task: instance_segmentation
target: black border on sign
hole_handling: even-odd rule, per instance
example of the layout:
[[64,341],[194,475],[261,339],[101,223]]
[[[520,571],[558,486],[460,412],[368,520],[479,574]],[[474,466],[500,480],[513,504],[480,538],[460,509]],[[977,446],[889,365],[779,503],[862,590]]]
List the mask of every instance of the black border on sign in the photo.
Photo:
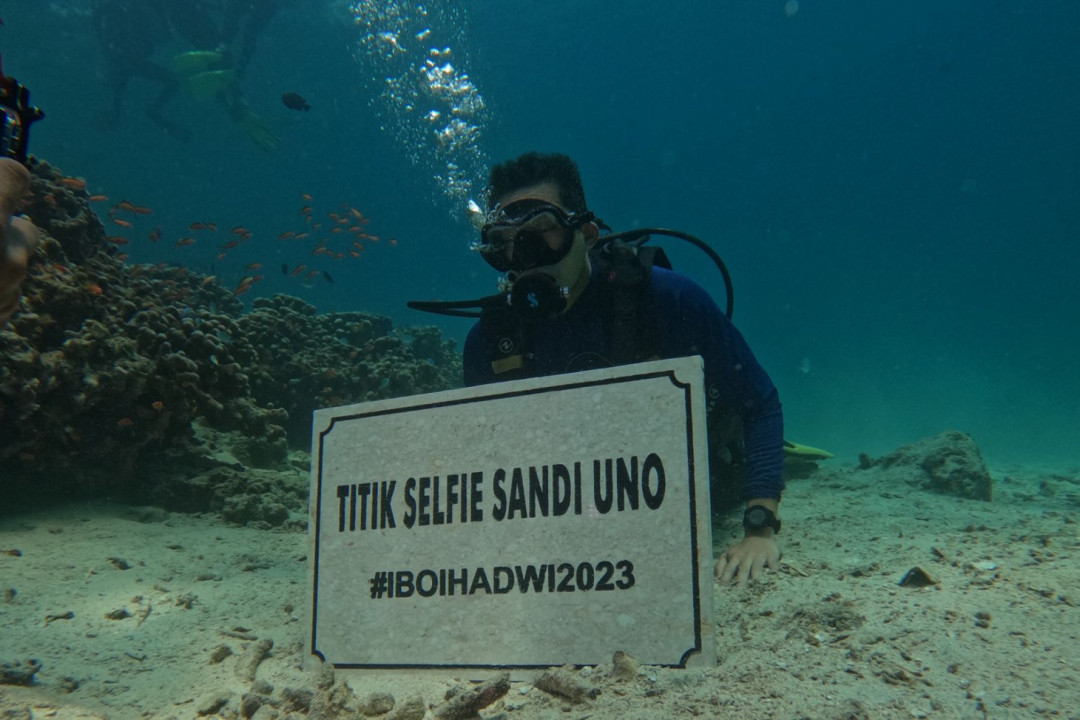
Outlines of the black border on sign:
[[[408,407],[358,413],[332,418],[328,427],[319,434],[317,461],[318,473],[316,504],[311,616],[311,653],[325,663],[327,658],[317,649],[317,626],[320,546],[322,510],[323,452],[325,438],[339,421],[343,421],[437,408],[565,390],[615,384],[667,377],[675,387],[684,389],[689,486],[693,601],[694,631],[695,644],[684,652],[679,663],[655,664],[660,667],[674,667],[685,668],[690,657],[702,651],[700,585],[698,556],[697,499],[697,471],[695,460],[691,384],[677,379],[673,370],[640,373],[601,380],[574,382],[547,387],[497,393],[459,399],[419,404]],[[550,664],[527,665],[398,663],[394,664],[362,663],[335,663],[332,667],[343,669],[393,669],[432,670],[457,668],[488,670],[549,668]]]

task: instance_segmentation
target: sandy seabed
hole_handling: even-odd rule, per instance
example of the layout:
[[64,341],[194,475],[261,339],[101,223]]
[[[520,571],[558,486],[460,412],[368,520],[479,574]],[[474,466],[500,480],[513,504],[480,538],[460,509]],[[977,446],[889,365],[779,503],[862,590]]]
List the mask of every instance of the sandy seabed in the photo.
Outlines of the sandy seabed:
[[[481,718],[598,720],[701,717],[734,718],[1080,718],[1080,469],[993,468],[995,501],[961,500],[883,481],[871,471],[827,470],[789,485],[782,508],[784,569],[749,587],[715,586],[717,667],[683,670],[643,667],[629,677],[616,677],[610,665],[566,671],[568,680],[584,692],[575,702],[521,681],[480,713]],[[257,668],[256,688],[272,701],[259,710],[256,718],[289,717],[288,701],[318,687],[313,673],[302,672],[307,539],[304,534],[231,527],[214,518],[107,504],[80,504],[0,518],[0,657],[9,681],[33,659],[42,663],[31,686],[0,684],[0,718],[238,718],[258,705],[241,703],[254,686],[236,670],[257,640],[271,639],[274,647]],[[465,677],[423,677],[384,674],[348,678],[360,707],[376,692],[391,694],[398,705],[387,717],[415,717],[449,717],[442,702],[448,689],[471,685]],[[361,717],[348,701],[349,711],[293,710],[294,718]],[[916,565],[937,583],[920,589],[897,584]],[[735,517],[715,531],[717,547],[728,545],[740,531]]]

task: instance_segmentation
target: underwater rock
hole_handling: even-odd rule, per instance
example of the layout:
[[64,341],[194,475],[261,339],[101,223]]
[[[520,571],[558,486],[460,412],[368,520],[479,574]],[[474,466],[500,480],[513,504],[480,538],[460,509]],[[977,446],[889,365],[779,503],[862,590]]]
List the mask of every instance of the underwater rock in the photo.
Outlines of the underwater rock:
[[291,688],[287,687],[282,690],[282,699],[286,710],[297,711],[307,713],[310,709],[314,695],[313,691],[303,688]]
[[250,718],[262,707],[268,704],[270,698],[253,693],[245,693],[241,695],[239,711],[241,717]]
[[34,684],[34,675],[42,669],[42,662],[32,659],[25,662],[17,661],[0,663],[0,685],[4,684],[11,685],[23,685],[28,686]]
[[243,525],[261,523],[274,527],[281,526],[290,520],[291,513],[303,514],[306,508],[309,478],[294,471],[283,472],[268,470],[225,467],[217,468],[193,474],[162,474],[150,481],[153,500],[166,509],[178,512],[219,512],[227,521]]
[[269,653],[274,645],[273,640],[267,638],[251,643],[238,659],[234,669],[235,674],[238,679],[249,682],[254,681],[257,668]]
[[411,697],[406,700],[395,708],[392,712],[385,716],[385,720],[421,720],[425,717],[426,711],[425,705],[421,697]]
[[395,703],[395,699],[390,693],[382,692],[374,692],[361,699],[357,706],[360,713],[366,716],[375,716],[385,714],[393,710]]
[[973,499],[990,501],[992,497],[992,480],[978,447],[969,435],[955,431],[947,431],[902,447],[876,460],[860,455],[860,470],[876,469],[886,474],[886,478],[904,482],[935,492]]
[[590,687],[580,682],[568,667],[560,667],[547,670],[535,679],[532,684],[537,688],[549,694],[576,704],[595,698],[600,694],[599,688]]
[[509,674],[502,674],[496,678],[478,686],[469,688],[461,687],[455,687],[448,692],[444,703],[434,710],[434,715],[441,720],[468,720],[477,716],[478,712],[504,696],[510,689]]
[[631,655],[621,650],[614,652],[612,660],[612,675],[617,678],[626,679],[635,678],[640,667],[640,663]]
[[355,707],[357,699],[348,685],[343,681],[326,690],[319,690],[313,693],[306,720],[353,720],[357,718]]
[[200,698],[195,704],[195,710],[197,715],[202,716],[207,716],[215,713],[228,704],[231,698],[231,692],[216,690],[207,693]]
[[233,653],[232,649],[226,645],[218,645],[210,654],[209,664],[217,664],[223,661],[227,657],[232,655]]
[[932,578],[928,573],[916,565],[905,574],[898,583],[901,587],[912,587],[921,588],[936,585],[937,581]]

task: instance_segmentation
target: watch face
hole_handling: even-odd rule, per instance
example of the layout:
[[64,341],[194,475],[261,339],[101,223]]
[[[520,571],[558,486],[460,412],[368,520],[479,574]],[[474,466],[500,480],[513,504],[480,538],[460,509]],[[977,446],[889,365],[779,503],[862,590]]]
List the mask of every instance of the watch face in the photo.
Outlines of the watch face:
[[766,522],[766,512],[759,507],[755,507],[747,513],[747,522],[753,526],[760,527]]

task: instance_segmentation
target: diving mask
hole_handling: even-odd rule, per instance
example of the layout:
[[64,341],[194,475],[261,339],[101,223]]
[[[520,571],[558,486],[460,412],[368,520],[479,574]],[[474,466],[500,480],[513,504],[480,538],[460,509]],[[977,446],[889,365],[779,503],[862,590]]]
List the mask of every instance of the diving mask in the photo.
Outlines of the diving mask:
[[504,207],[496,205],[489,214],[481,230],[481,241],[476,247],[487,262],[499,272],[523,272],[534,268],[557,264],[568,254],[573,244],[574,231],[595,218],[592,212],[568,213],[556,205],[537,198],[527,198],[512,202]]

